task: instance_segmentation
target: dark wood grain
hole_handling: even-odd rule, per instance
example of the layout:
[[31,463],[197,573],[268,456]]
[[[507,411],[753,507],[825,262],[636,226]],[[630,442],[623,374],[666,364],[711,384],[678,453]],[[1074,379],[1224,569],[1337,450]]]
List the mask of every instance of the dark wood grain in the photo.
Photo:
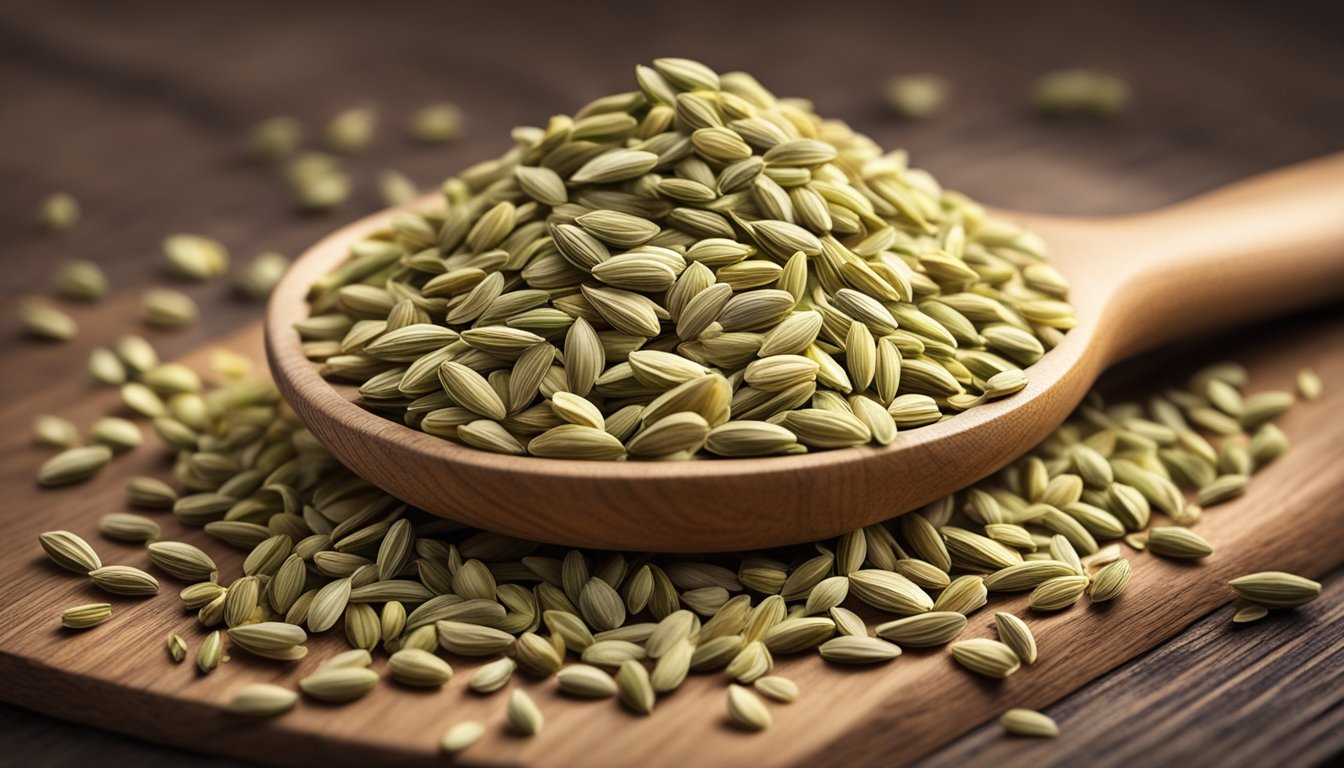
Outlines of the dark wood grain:
[[1274,765],[1284,768],[1321,765],[1340,752],[1344,736],[1344,648],[1337,639],[1344,634],[1344,572],[1325,580],[1324,598],[1296,612],[1278,613],[1254,625],[1232,626],[1233,607],[1223,608],[1184,630],[1179,640],[1156,649],[1044,710],[1060,724],[1061,738],[1047,741],[1006,737],[997,722],[986,725],[917,763],[917,768],[959,768],[970,765],[1029,768],[1049,764],[1118,768],[1135,765],[1135,755],[1146,755],[1165,765],[1252,765],[1259,755],[1274,754]]
[[[948,185],[1005,207],[1065,213],[1102,213],[1147,209],[1245,176],[1342,148],[1344,101],[1333,84],[1344,70],[1339,3],[1295,3],[1285,8],[1253,2],[1007,3],[753,3],[736,8],[715,1],[646,6],[656,22],[632,16],[630,3],[544,4],[382,3],[271,3],[44,2],[17,0],[0,6],[0,83],[6,108],[0,124],[0,297],[44,291],[55,260],[90,257],[103,263],[119,290],[112,304],[77,312],[87,332],[70,348],[19,342],[12,314],[0,315],[1,398],[16,405],[0,417],[10,430],[70,395],[48,384],[71,376],[91,344],[108,339],[133,313],[137,291],[160,280],[158,243],[170,231],[197,231],[226,239],[239,261],[268,248],[294,254],[336,225],[377,207],[371,178],[383,167],[396,167],[428,186],[471,161],[503,149],[506,130],[624,86],[633,63],[666,54],[698,56],[721,68],[747,68],[778,89],[815,97],[820,111],[846,118],[886,146],[903,146]],[[350,206],[330,217],[295,217],[274,174],[237,162],[238,135],[252,120],[289,112],[315,125],[343,106],[376,99],[385,123],[374,149],[351,163],[363,182]],[[1233,758],[1248,765],[1277,759],[1289,739],[1306,765],[1340,751],[1339,729],[1323,719],[1303,728],[1264,697],[1273,686],[1253,678],[1245,706],[1218,699],[1171,712],[1168,721],[1200,735],[1190,748],[1211,750],[1233,729],[1257,732]],[[1134,109],[1115,121],[1037,121],[1024,113],[1024,91],[1042,70],[1081,63],[1118,71],[1135,87]],[[20,764],[133,764],[177,758],[118,739],[81,743],[80,731],[25,715],[5,722],[5,755]],[[957,96],[948,114],[919,125],[890,119],[878,94],[887,72],[936,70],[953,80]],[[166,355],[180,354],[257,318],[258,307],[232,299],[221,284],[185,287],[207,308],[202,325],[184,333],[154,335]],[[399,134],[413,108],[444,97],[462,103],[472,123],[465,141],[444,149],[417,148]],[[30,216],[42,194],[68,188],[85,202],[85,223],[56,239],[34,235]],[[1144,672],[1123,668],[1078,693],[1106,689],[1109,707],[1130,712],[1148,705]],[[1220,663],[1195,636],[1172,625],[1166,653],[1188,656],[1197,674]],[[1115,762],[1174,763],[1182,756],[1115,739],[1103,743]],[[1175,359],[1211,359],[1242,350],[1242,333],[1184,348]],[[869,740],[883,748],[866,761],[909,758],[904,732],[878,729]],[[1312,493],[1285,478],[1303,506],[1339,501],[1338,471]],[[1319,650],[1301,642],[1284,651],[1284,666],[1306,666]],[[4,482],[27,476],[35,455],[6,444],[6,465],[28,463]],[[1300,339],[1319,319],[1265,329]],[[1095,732],[1068,741],[1082,755],[1102,743]],[[1117,372],[1142,384],[1152,373],[1140,361]],[[91,508],[120,498],[111,487],[84,500]],[[1336,410],[1298,428],[1309,432],[1338,418]],[[973,766],[1001,757],[991,752],[961,755]],[[822,678],[799,677],[815,692],[830,687]],[[1321,694],[1312,706],[1338,708],[1338,699]]]

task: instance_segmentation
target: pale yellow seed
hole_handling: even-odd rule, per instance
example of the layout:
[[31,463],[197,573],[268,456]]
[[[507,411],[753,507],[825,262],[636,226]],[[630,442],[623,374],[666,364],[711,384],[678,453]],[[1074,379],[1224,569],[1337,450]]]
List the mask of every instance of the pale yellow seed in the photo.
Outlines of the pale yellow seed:
[[506,711],[509,729],[515,733],[525,736],[533,736],[539,733],[542,729],[544,721],[541,711],[527,694],[518,688],[511,692]]
[[767,676],[757,679],[753,684],[756,690],[766,697],[782,703],[792,703],[796,701],[799,695],[799,687],[793,680],[780,676]]
[[167,641],[167,648],[170,656],[175,663],[180,663],[185,659],[189,649],[185,640],[179,635],[175,634],[171,634]]
[[112,612],[110,604],[104,603],[97,603],[77,606],[62,611],[61,620],[62,626],[72,629],[87,629],[103,622],[110,618]]
[[1095,576],[1090,591],[1090,595],[1093,602],[1104,602],[1115,598],[1124,590],[1130,579],[1132,570],[1128,561],[1124,559],[1118,559],[1102,568]]
[[274,685],[261,683],[254,683],[245,686],[232,694],[227,708],[232,713],[248,717],[269,717],[281,714],[293,708],[298,700],[298,693],[289,689]]
[[440,687],[452,677],[453,670],[447,662],[431,653],[421,650],[408,648],[397,651],[388,659],[388,670],[394,679],[404,684],[417,687]]
[[1320,583],[1294,574],[1275,571],[1269,571],[1250,574],[1233,579],[1228,584],[1237,595],[1256,604],[1271,608],[1293,608],[1314,600],[1320,594],[1322,587]]
[[1241,624],[1254,622],[1264,618],[1269,614],[1268,609],[1260,605],[1247,605],[1237,610],[1232,618],[1233,623]]
[[45,486],[55,486],[66,485],[87,480],[109,462],[112,456],[112,450],[104,445],[70,448],[43,463],[38,471],[38,483]]
[[655,694],[647,670],[639,661],[630,659],[620,663],[616,679],[618,690],[618,696],[622,704],[638,714],[650,714],[655,706]]
[[1297,381],[1297,386],[1299,394],[1306,400],[1314,400],[1320,397],[1323,390],[1322,382],[1318,374],[1312,368],[1304,368],[1298,372]]
[[758,731],[768,728],[773,721],[767,706],[750,689],[734,684],[729,686],[727,697],[727,708],[730,719],[734,725],[745,730]]
[[999,612],[994,615],[996,630],[1001,642],[1010,647],[1023,663],[1032,664],[1036,661],[1038,654],[1037,645],[1033,634],[1025,622],[1015,615],[1003,612]]
[[378,682],[379,676],[371,670],[360,667],[338,667],[334,668],[323,668],[301,680],[299,685],[302,692],[315,699],[326,702],[341,703],[352,701],[368,693]]
[[81,208],[79,203],[73,195],[63,192],[56,192],[44,199],[38,213],[38,226],[48,232],[58,232],[69,228],[79,221],[81,213]]
[[1176,526],[1160,526],[1149,529],[1146,544],[1148,550],[1161,556],[1179,559],[1197,559],[1211,554],[1212,548],[1209,543],[1188,529]]
[[517,666],[513,659],[505,657],[477,668],[469,677],[468,686],[471,690],[480,693],[490,693],[501,689],[508,682]]
[[1051,738],[1058,736],[1059,732],[1057,725],[1051,718],[1039,712],[1025,709],[1010,709],[1000,717],[1000,723],[1008,733],[1017,736]]
[[1021,662],[1016,653],[1007,644],[983,638],[978,638],[955,643],[949,647],[954,659],[967,669],[978,674],[995,678],[1005,678],[1018,670]]
[[468,721],[453,725],[441,738],[440,745],[443,752],[450,755],[463,751],[478,741],[484,735],[485,727],[480,723],[473,721]]
[[148,325],[164,328],[179,328],[192,324],[198,319],[199,311],[195,302],[188,296],[180,292],[167,289],[155,289],[145,293],[142,306],[144,320]]
[[162,244],[168,271],[175,276],[196,280],[206,280],[222,275],[227,271],[229,263],[229,254],[224,245],[213,239],[197,235],[185,234],[175,234],[166,238]]
[[66,531],[51,531],[39,534],[39,542],[50,559],[58,566],[82,575],[103,567],[100,558],[87,542],[76,534]]

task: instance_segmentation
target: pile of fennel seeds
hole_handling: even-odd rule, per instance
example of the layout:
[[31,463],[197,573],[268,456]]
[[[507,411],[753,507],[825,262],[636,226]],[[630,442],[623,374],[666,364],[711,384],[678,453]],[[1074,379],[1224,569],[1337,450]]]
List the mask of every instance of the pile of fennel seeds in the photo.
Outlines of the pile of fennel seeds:
[[389,229],[350,245],[350,259],[311,287],[311,317],[297,324],[305,352],[327,378],[358,383],[365,406],[432,434],[486,451],[557,458],[618,460],[771,455],[892,441],[898,430],[926,425],[1026,386],[1024,371],[1076,323],[1063,278],[1045,262],[1041,241],[907,165],[904,152],[886,153],[839,121],[820,118],[804,100],[776,98],[746,73],[719,74],[685,59],[662,59],[636,69],[637,90],[597,99],[572,116],[554,116],[544,128],[516,128],[513,149],[444,183],[442,205],[394,219]]
[[[236,358],[221,356],[225,381],[176,394],[200,400],[194,427],[165,415],[154,420],[155,432],[175,451],[175,488],[146,477],[128,483],[130,502],[145,511],[171,509],[178,522],[160,526],[147,516],[118,515],[98,526],[105,537],[147,542],[149,563],[182,587],[179,598],[208,634],[180,631],[164,639],[170,657],[210,673],[233,651],[285,662],[305,657],[311,634],[341,632],[351,649],[327,660],[294,689],[265,684],[243,685],[227,703],[231,712],[259,716],[281,714],[305,697],[327,702],[351,702],[381,683],[373,655],[388,656],[379,667],[399,684],[426,687],[463,684],[483,697],[505,690],[515,675],[548,680],[573,699],[615,698],[631,713],[649,714],[691,674],[720,674],[729,685],[724,703],[730,720],[745,731],[768,728],[771,708],[800,697],[796,683],[773,673],[776,657],[814,652],[833,664],[879,665],[899,658],[903,648],[947,646],[949,659],[975,674],[1002,679],[1035,663],[1039,654],[1029,621],[1083,604],[1121,599],[1132,575],[1129,558],[1144,554],[1195,560],[1217,555],[1194,530],[1206,508],[1236,497],[1257,471],[1287,450],[1286,436],[1271,422],[1296,400],[1288,392],[1245,393],[1246,371],[1230,363],[1211,366],[1194,375],[1188,385],[1139,402],[1105,403],[1095,395],[1040,446],[999,474],[904,517],[810,545],[766,552],[704,557],[566,550],[492,534],[421,516],[342,468],[284,406],[270,382],[245,378]],[[154,596],[159,582],[142,571],[103,563],[92,546],[71,532],[47,532],[41,542],[53,560],[116,595]],[[1229,588],[1244,601],[1235,620],[1241,623],[1312,600],[1321,585],[1290,574],[1270,572],[1234,578]],[[177,525],[199,526],[222,543],[247,552],[240,573],[222,573],[211,553],[161,535]],[[999,610],[992,617],[996,638],[959,639],[976,613],[1014,591],[1031,593],[1023,616]],[[503,703],[511,731],[531,735],[544,729],[544,711],[516,687]],[[111,616],[110,603],[69,607],[62,619],[71,628],[91,628]],[[445,723],[444,749],[463,749],[485,732],[479,723]],[[456,684],[452,665],[469,657],[486,661]],[[1304,397],[1319,395],[1320,379],[1305,370],[1298,382]]]

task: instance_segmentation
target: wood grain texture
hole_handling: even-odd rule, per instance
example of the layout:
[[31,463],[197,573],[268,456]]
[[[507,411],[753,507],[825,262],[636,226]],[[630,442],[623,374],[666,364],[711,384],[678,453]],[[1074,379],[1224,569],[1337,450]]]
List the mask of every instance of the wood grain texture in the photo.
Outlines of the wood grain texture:
[[[729,729],[722,716],[722,680],[697,676],[658,706],[655,718],[635,718],[612,703],[564,700],[547,681],[522,680],[547,717],[547,730],[528,741],[503,734],[503,698],[470,696],[461,680],[474,663],[454,658],[459,679],[442,692],[418,692],[382,684],[364,700],[340,709],[310,704],[269,723],[241,723],[218,712],[230,689],[247,681],[267,680],[289,685],[345,644],[331,635],[313,639],[310,657],[293,667],[234,654],[233,661],[208,677],[198,678],[188,664],[172,668],[163,660],[163,640],[174,630],[199,643],[193,617],[180,611],[165,577],[165,594],[154,601],[114,600],[114,619],[90,632],[70,633],[57,628],[58,606],[91,600],[96,594],[86,582],[49,566],[34,544],[38,531],[60,527],[90,533],[92,510],[117,508],[126,474],[163,468],[147,449],[119,460],[93,482],[73,489],[42,491],[29,480],[41,455],[17,428],[6,430],[0,449],[25,458],[0,469],[0,487],[12,490],[3,521],[14,534],[0,544],[0,675],[11,682],[3,697],[31,708],[190,748],[285,765],[321,760],[332,765],[356,765],[377,759],[409,764],[434,762],[436,738],[448,724],[477,718],[491,725],[490,736],[467,757],[471,764],[621,765],[635,744],[653,764],[796,765],[821,760],[863,760],[871,742],[888,739],[901,748],[893,763],[915,759],[1011,706],[1043,707],[1112,668],[1159,645],[1231,597],[1223,582],[1244,572],[1274,568],[1320,576],[1342,563],[1344,488],[1334,470],[1344,456],[1344,421],[1326,417],[1344,406],[1344,387],[1331,387],[1322,399],[1296,407],[1281,422],[1295,446],[1289,457],[1267,468],[1242,499],[1209,511],[1199,529],[1217,553],[1200,566],[1135,555],[1135,578],[1121,600],[1099,610],[1081,608],[1030,620],[1041,648],[1041,661],[1003,683],[988,683],[957,669],[943,650],[911,651],[883,670],[836,669],[811,656],[785,660],[777,667],[809,693],[793,706],[774,708],[776,732],[790,735],[767,743]],[[1333,312],[1308,316],[1295,329],[1246,336],[1242,358],[1253,370],[1252,388],[1289,385],[1300,365],[1312,363],[1327,382],[1344,381],[1344,357],[1317,354],[1344,343],[1344,316]],[[145,555],[133,547],[97,540],[106,561],[148,567]],[[66,409],[82,424],[107,407],[110,397],[94,395]],[[198,531],[183,531],[168,519],[168,535],[222,551]],[[976,614],[965,637],[992,635],[990,615]],[[240,555],[227,551],[218,559],[226,580],[239,573]],[[250,328],[230,342],[258,355],[258,331]],[[67,384],[33,396],[70,401],[77,388]],[[1023,612],[1025,596],[995,604],[1002,609]],[[1150,370],[1143,393],[1161,382]],[[947,717],[946,702],[957,701],[957,718]]]
[[565,545],[661,552],[735,551],[810,542],[871,525],[950,494],[992,473],[1035,445],[1067,417],[1106,367],[1126,356],[1202,330],[1261,318],[1344,296],[1344,223],[1337,211],[1344,194],[1344,153],[1262,175],[1152,213],[1105,218],[1071,219],[1003,211],[997,215],[1026,223],[1048,246],[1053,264],[1068,279],[1079,322],[1062,343],[1030,368],[1025,390],[931,426],[899,433],[890,444],[767,458],[648,462],[563,461],[485,452],[441,439],[357,406],[358,388],[325,382],[304,354],[295,323],[308,317],[306,298],[312,285],[347,260],[350,244],[384,230],[403,212],[442,204],[437,195],[368,217],[325,238],[303,254],[273,293],[266,320],[267,355],[276,381],[305,424],[342,463],[395,496],[433,514],[521,538]]
[[[998,723],[987,724],[917,763],[917,768],[962,768],[968,765],[993,765],[1005,768],[1035,768],[1043,764],[1089,765],[1098,768],[1118,768],[1135,765],[1135,755],[1157,755],[1163,764],[1210,765],[1248,765],[1256,762],[1247,756],[1273,754],[1276,767],[1320,766],[1339,753],[1344,735],[1344,648],[1337,640],[1344,632],[1344,573],[1338,572],[1324,581],[1323,598],[1298,611],[1275,614],[1260,623],[1231,626],[1232,606],[1221,609],[1183,631],[1182,642],[1164,645],[1122,667],[1103,680],[1065,698],[1045,710],[1061,727],[1062,738],[1052,741],[1006,738]],[[1218,712],[1220,717],[1190,717],[1191,712]],[[1262,717],[1267,708],[1276,713],[1274,718]]]
[[[106,307],[75,310],[86,332],[71,347],[20,344],[12,313],[0,314],[2,421],[13,435],[33,415],[87,395],[74,378],[90,345],[107,342],[134,316],[137,291],[161,280],[157,243],[173,230],[224,237],[240,260],[267,248],[295,254],[339,223],[377,208],[371,178],[383,167],[396,167],[427,186],[474,160],[501,152],[507,129],[625,86],[633,63],[669,53],[752,70],[768,84],[815,97],[820,112],[842,116],[884,145],[909,147],[915,161],[953,188],[1005,207],[1080,215],[1145,210],[1249,175],[1342,149],[1344,102],[1326,83],[1344,68],[1344,7],[1337,3],[1153,2],[1062,4],[1041,0],[1006,3],[879,4],[842,0],[818,4],[687,2],[633,35],[628,3],[590,2],[580,23],[563,4],[385,3],[372,15],[368,3],[237,0],[228,4],[12,0],[0,6],[0,76],[7,104],[0,145],[0,297],[43,291],[58,258],[95,258],[108,270],[119,293]],[[351,160],[361,183],[349,207],[332,217],[295,217],[275,176],[235,160],[240,132],[255,119],[290,112],[314,126],[340,108],[376,97],[385,126],[371,151]],[[1318,743],[1302,765],[1341,751],[1339,729],[1294,731],[1295,720],[1253,692],[1274,690],[1263,680],[1250,680],[1251,705],[1235,707],[1220,699],[1169,712],[1168,728],[1189,727],[1193,755],[1239,728],[1258,734],[1235,755],[1244,764],[1277,763],[1287,744]],[[23,765],[174,765],[185,758],[109,737],[85,743],[86,729],[0,711],[4,755]],[[1080,63],[1119,72],[1134,86],[1134,108],[1116,121],[1035,121],[1024,113],[1024,94],[1041,71]],[[879,94],[888,73],[926,70],[948,76],[957,90],[947,114],[922,124],[891,120]],[[184,287],[207,308],[200,326],[178,334],[154,333],[155,344],[174,357],[255,319],[259,310],[216,284]],[[1302,446],[1272,474],[1297,509],[1339,508],[1337,439],[1321,455],[1336,465],[1300,464]],[[398,128],[416,106],[446,97],[462,104],[471,122],[464,141],[442,149],[405,142]],[[1162,366],[1232,355],[1257,365],[1241,331],[1123,366],[1107,378],[1150,387]],[[634,735],[662,748],[674,728],[719,734],[717,686],[710,687],[714,700],[682,695]],[[53,688],[81,706],[61,715],[135,732],[134,699],[91,683]],[[1081,691],[1108,691],[1091,716],[1144,710],[1151,669],[1136,666],[1105,675]],[[53,189],[71,189],[86,205],[83,225],[57,238],[36,237],[29,228],[36,201]],[[1077,728],[1067,743],[1079,755],[1102,746],[1117,764],[1192,764],[1173,753]],[[229,683],[275,673],[267,666],[200,683],[184,672],[152,683],[158,695],[218,700]],[[187,727],[223,730],[214,714],[186,705],[149,729],[177,743],[208,750]],[[1176,624],[1163,628],[1167,653],[1190,662],[1195,675],[1219,665],[1218,650]],[[19,443],[4,444],[2,491],[27,488],[39,454]],[[117,484],[108,478],[73,493],[89,531],[99,508],[122,503]],[[472,710],[449,697],[424,697],[422,747],[447,722]],[[863,732],[875,750],[856,761],[887,763],[906,755],[903,728]],[[796,713],[748,755],[754,761],[833,712]],[[1269,325],[1260,340],[1319,338],[1320,323],[1338,324],[1338,310],[1303,322]],[[71,514],[69,500],[48,511],[52,498],[14,495],[6,515]],[[573,731],[602,735],[635,722],[599,706],[596,722],[570,722]],[[349,716],[371,729],[388,722],[375,711],[408,695],[391,690],[387,698],[363,702]],[[864,687],[874,677],[817,669],[804,682],[810,692],[831,690],[833,676]],[[808,54],[782,57],[774,40],[808,29]],[[329,753],[301,741],[281,753],[292,762],[316,762]],[[1336,427],[1335,410],[1297,423],[1293,433]],[[153,678],[161,662],[131,655],[115,662]],[[1300,643],[1285,651],[1287,665],[1306,665],[1318,649]],[[61,600],[93,597],[60,574],[48,574],[67,589]],[[999,752],[962,753],[966,765],[992,765]],[[856,756],[838,752],[807,758],[824,765]],[[190,627],[193,622],[169,610],[163,626]],[[313,727],[338,731],[350,725],[313,717]],[[80,419],[100,414],[106,402],[88,401]],[[1326,692],[1310,700],[1317,707],[1339,707]],[[41,563],[29,540],[20,563]],[[906,711],[913,705],[884,701],[879,708]],[[141,453],[146,470],[167,470]],[[38,635],[63,646],[45,624]],[[282,737],[251,744],[258,753]],[[1026,672],[1009,683],[1028,688]],[[709,12],[726,23],[701,24]],[[913,654],[896,662],[928,664]]]

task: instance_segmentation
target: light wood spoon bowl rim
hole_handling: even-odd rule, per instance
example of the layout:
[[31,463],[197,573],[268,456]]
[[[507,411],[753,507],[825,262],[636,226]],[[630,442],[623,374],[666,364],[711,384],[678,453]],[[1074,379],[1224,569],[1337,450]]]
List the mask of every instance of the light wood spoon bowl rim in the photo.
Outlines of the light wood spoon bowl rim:
[[[478,512],[461,499],[433,499],[411,491],[363,454],[368,445],[399,457],[397,464],[409,470],[433,465],[455,473],[475,473],[545,483],[556,493],[590,494],[595,514],[605,503],[601,484],[625,483],[650,500],[662,503],[697,485],[748,486],[767,493],[778,480],[796,480],[800,473],[841,482],[857,468],[870,475],[879,465],[890,465],[894,479],[909,478],[899,465],[912,457],[942,455],[938,462],[969,459],[957,467],[959,488],[997,469],[1007,460],[997,455],[989,462],[947,455],[938,448],[959,437],[963,440],[990,424],[1021,421],[1015,415],[1046,410],[1063,415],[1079,400],[1101,364],[1086,365],[1090,328],[1080,327],[1068,332],[1063,343],[1030,368],[1027,388],[1009,397],[985,404],[935,424],[900,432],[893,444],[820,451],[800,455],[682,461],[576,461],[496,454],[460,445],[405,426],[359,407],[318,374],[318,366],[304,357],[294,323],[308,316],[308,286],[346,259],[349,244],[387,227],[397,214],[427,208],[438,196],[429,195],[405,205],[379,212],[334,231],[300,256],[275,289],[268,307],[265,329],[268,360],[280,389],[301,418],[338,459],[385,490],[432,513],[490,530],[560,543],[616,547],[641,544],[643,549],[681,550],[684,537],[660,546],[657,530],[635,536],[601,533],[589,522],[558,524],[554,530],[573,530],[573,537],[536,526],[543,511],[535,498],[538,509],[509,512]],[[784,530],[761,529],[761,519],[724,523],[735,511],[731,507],[715,510],[683,509],[681,513],[700,520],[708,537],[692,536],[704,551],[770,546],[813,540],[887,519],[905,509],[834,510],[824,514],[830,483],[818,482],[814,486],[817,523]],[[930,483],[936,493],[903,490],[904,498],[926,503],[949,491],[945,483]],[[1046,394],[1063,396],[1068,405],[1043,403]],[[656,528],[663,521],[656,512],[643,522]],[[614,513],[639,515],[642,510],[625,508]],[[744,526],[760,533],[727,532]],[[682,530],[694,521],[681,520]],[[781,487],[797,489],[792,482]]]

